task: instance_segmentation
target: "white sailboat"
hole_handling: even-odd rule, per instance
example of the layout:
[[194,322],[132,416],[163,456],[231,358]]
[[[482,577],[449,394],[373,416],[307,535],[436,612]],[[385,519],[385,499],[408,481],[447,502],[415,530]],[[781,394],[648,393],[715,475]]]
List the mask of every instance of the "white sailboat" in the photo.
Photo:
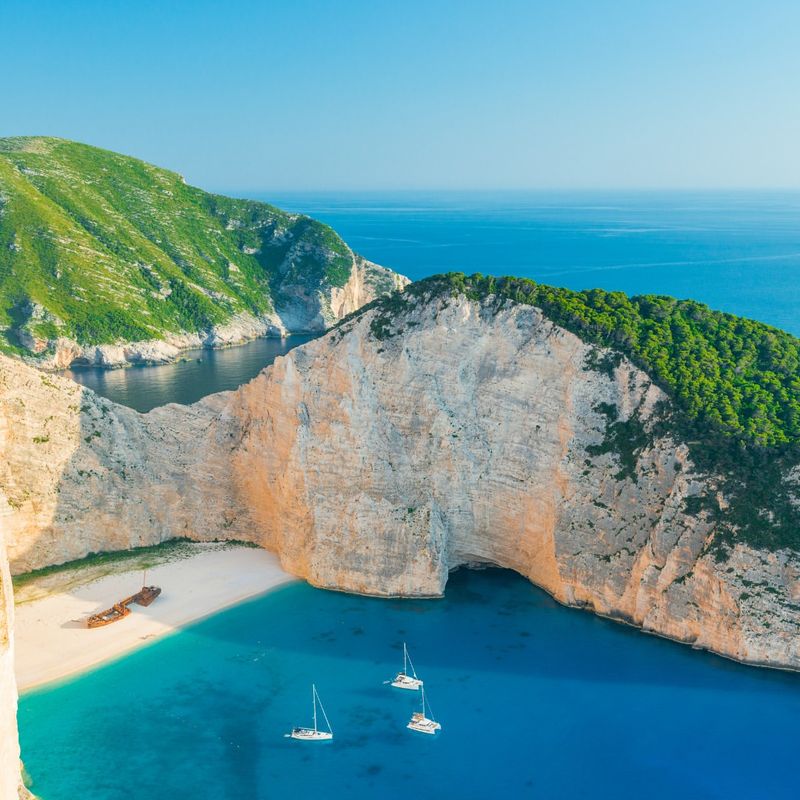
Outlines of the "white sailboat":
[[[413,664],[408,653],[406,642],[403,643],[404,663],[403,671],[399,672],[393,681],[391,681],[391,686],[402,689],[417,690],[423,686],[423,681],[417,677]],[[408,669],[410,665],[411,673],[409,676]]]
[[[332,728],[326,714],[314,684],[312,684],[313,725],[313,728],[301,727],[297,727],[293,728],[291,733],[287,735],[291,738],[304,741],[316,741],[331,740],[333,736]],[[317,722],[317,705],[319,705],[323,717],[327,726],[328,730],[319,730]]]
[[[426,734],[435,735],[441,728],[441,724],[433,719],[433,714],[428,703],[427,705],[425,698],[424,687],[420,686],[421,690],[422,708],[421,712],[414,712],[407,726],[409,729]],[[430,719],[426,715],[426,706],[431,715]]]

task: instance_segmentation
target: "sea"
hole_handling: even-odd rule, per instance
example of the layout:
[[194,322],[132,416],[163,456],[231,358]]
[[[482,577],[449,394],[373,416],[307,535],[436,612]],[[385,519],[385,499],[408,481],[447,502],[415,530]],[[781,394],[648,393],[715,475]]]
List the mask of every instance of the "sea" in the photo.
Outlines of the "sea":
[[[797,721],[800,717],[800,676],[739,665],[558,604],[511,571],[495,569],[452,573],[443,600],[380,600],[324,591],[296,582],[207,619],[83,676],[22,695],[19,710],[22,757],[42,800],[228,800],[310,797],[335,800],[416,798],[673,799],[797,800]],[[760,320],[800,336],[800,193],[606,193],[522,193],[266,194],[253,196],[330,223],[362,255],[414,278],[449,270],[526,276],[553,285],[664,294],[701,300],[711,307]],[[300,339],[283,342],[262,340],[227,351],[200,352],[182,364],[106,372],[82,369],[75,377],[101,393],[144,411],[163,402],[186,403],[246,380]],[[410,731],[405,726],[420,700],[418,693],[393,689],[385,683],[401,667],[403,642],[407,642],[441,731],[435,738]],[[284,737],[292,726],[311,724],[311,684],[315,682],[335,735],[330,743],[301,743]]]

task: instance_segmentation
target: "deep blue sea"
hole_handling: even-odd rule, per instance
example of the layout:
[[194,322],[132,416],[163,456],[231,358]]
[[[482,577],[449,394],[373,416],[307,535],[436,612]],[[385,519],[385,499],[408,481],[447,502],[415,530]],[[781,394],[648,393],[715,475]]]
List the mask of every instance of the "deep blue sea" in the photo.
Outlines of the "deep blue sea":
[[[335,800],[481,799],[504,798],[651,800],[797,800],[797,721],[800,717],[800,677],[747,667],[647,635],[581,611],[565,608],[510,571],[455,572],[443,600],[387,601],[321,591],[297,583],[220,614],[61,687],[24,695],[20,705],[22,754],[42,800],[261,800],[302,797]],[[435,739],[404,728],[419,696],[383,685],[402,664],[402,641],[407,641],[442,731]],[[310,683],[315,681],[336,735],[331,743],[300,743],[283,737],[292,726],[311,722]]]
[[[385,601],[335,594],[296,584],[228,611],[63,686],[26,695],[19,704],[23,757],[43,800],[227,800],[306,797],[337,800],[431,798],[529,798],[791,800],[798,798],[797,761],[800,676],[748,668],[558,605],[511,572],[456,572],[442,601]],[[260,198],[330,222],[360,254],[415,278],[447,270],[519,275],[576,289],[592,287],[695,298],[721,309],[771,323],[800,336],[800,194],[295,194]],[[256,343],[188,364],[82,376],[101,392],[143,409],[160,402],[188,402],[251,377],[275,352]],[[444,731],[435,740],[404,729],[416,697],[381,685],[398,668],[403,640],[407,640]],[[282,738],[291,725],[310,722],[310,682],[316,681],[337,735],[330,745],[305,745]]]
[[306,213],[332,225],[359,254],[416,279],[446,270],[520,276],[571,289],[601,288],[634,294],[655,293],[699,300],[717,309],[765,321],[800,336],[800,192],[728,193],[697,192],[579,193],[412,193],[387,194],[319,193],[252,195],[286,209]]

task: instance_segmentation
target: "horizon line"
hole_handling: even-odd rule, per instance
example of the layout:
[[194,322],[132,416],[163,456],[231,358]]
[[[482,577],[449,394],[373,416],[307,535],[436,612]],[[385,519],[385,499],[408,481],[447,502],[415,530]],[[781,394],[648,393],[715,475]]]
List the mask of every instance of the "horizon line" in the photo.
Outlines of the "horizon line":
[[796,186],[743,186],[649,187],[645,186],[629,187],[484,187],[477,188],[467,187],[349,187],[345,188],[325,187],[250,187],[226,188],[212,187],[204,190],[214,193],[232,196],[238,193],[251,192],[282,194],[302,194],[306,193],[331,194],[426,194],[488,194],[509,193],[565,194],[574,193],[591,194],[614,193],[618,194],[627,193],[671,194],[684,193],[708,194],[717,193],[781,193],[800,194],[800,185]]

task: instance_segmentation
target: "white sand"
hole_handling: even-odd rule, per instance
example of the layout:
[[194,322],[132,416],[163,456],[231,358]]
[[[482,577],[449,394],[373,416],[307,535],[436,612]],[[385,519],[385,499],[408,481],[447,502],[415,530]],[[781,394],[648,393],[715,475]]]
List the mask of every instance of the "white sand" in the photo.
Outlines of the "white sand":
[[198,552],[188,557],[154,566],[147,573],[147,584],[160,586],[163,593],[147,608],[131,604],[131,615],[104,627],[92,629],[85,628],[85,618],[134,593],[141,587],[142,573],[140,569],[112,574],[82,585],[73,585],[65,591],[58,591],[32,601],[19,603],[15,608],[16,673],[20,691],[83,671],[122,654],[191,622],[295,579],[282,570],[276,556],[259,549],[243,547],[217,548],[197,545]]

